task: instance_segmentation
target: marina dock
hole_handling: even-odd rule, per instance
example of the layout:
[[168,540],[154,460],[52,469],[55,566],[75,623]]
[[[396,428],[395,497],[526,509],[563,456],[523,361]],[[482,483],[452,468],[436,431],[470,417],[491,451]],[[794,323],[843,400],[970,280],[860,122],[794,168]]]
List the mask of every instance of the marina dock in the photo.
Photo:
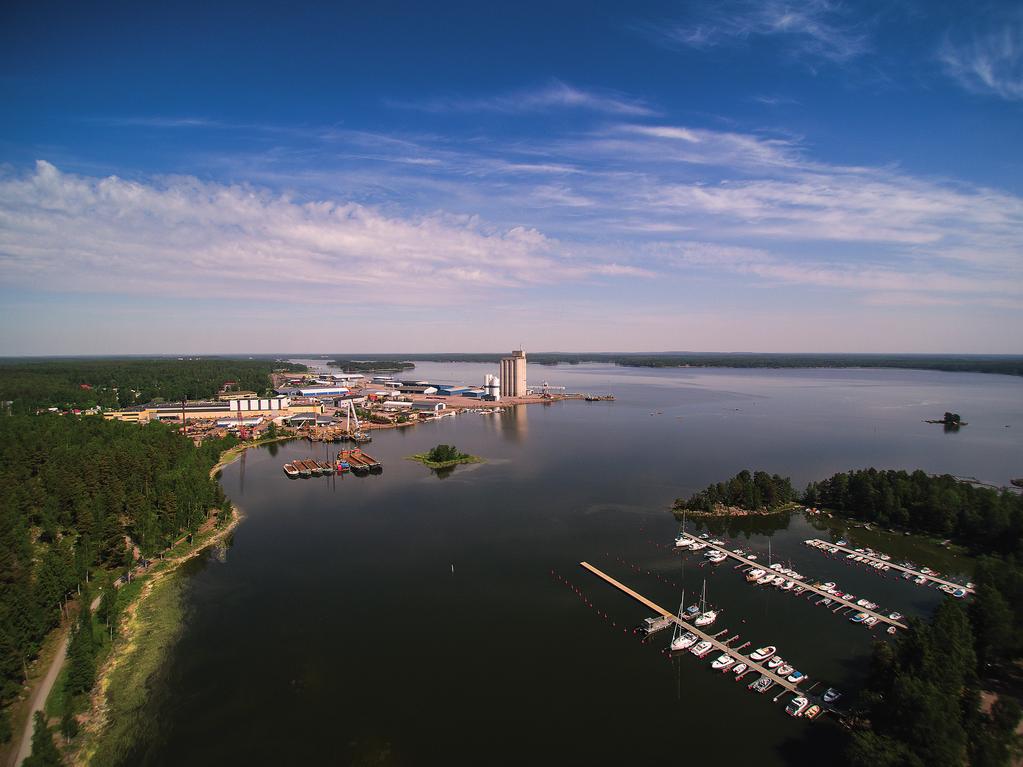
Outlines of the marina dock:
[[[732,632],[720,631],[715,635],[710,635],[660,606],[593,566],[586,562],[581,562],[580,566],[670,621],[677,624],[712,645],[714,649],[737,658],[750,668],[768,678],[783,689],[782,693],[775,694],[775,698],[786,692],[794,694],[806,694],[798,686],[779,676],[762,664],[752,660],[716,637],[726,637]],[[733,636],[726,641],[730,642],[737,638]]]
[[[900,629],[907,629],[908,625],[899,620],[893,619],[884,614],[875,612],[843,598],[828,592],[822,588],[806,581],[800,581],[799,585],[803,586],[806,590],[811,591],[853,610],[876,618],[878,622],[882,622]],[[709,542],[684,531],[683,535],[691,540],[706,544],[708,548],[713,548],[746,565],[756,568],[764,568],[768,566],[750,559],[726,548]]]
[[843,546],[818,539],[811,539],[827,546],[838,549],[847,554],[852,554],[871,564],[888,565],[891,569],[923,578],[928,581],[958,589],[962,589],[968,594],[974,594],[975,590],[959,583],[953,582],[934,575],[928,574],[897,564],[892,561],[886,561],[874,556],[864,554],[846,546]]

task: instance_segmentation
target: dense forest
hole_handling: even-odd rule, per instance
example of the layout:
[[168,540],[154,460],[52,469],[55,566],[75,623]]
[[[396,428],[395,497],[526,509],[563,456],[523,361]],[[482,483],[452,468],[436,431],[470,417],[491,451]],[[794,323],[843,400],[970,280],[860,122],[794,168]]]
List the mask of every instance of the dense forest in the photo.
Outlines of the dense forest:
[[894,644],[880,642],[876,646],[871,665],[870,676],[860,704],[860,725],[855,730],[846,756],[851,767],[960,767],[967,764],[977,767],[992,767],[1009,764],[1016,746],[1014,731],[1022,715],[1019,704],[1010,697],[1000,696],[987,712],[981,705],[981,679],[987,669],[978,660],[977,615],[980,601],[972,603],[969,614],[961,603],[948,600],[941,604],[930,622],[914,621]]
[[738,508],[751,511],[775,509],[795,500],[796,494],[789,479],[761,471],[751,472],[745,469],[726,482],[721,482],[711,485],[687,499],[677,498],[674,503],[674,509],[702,512],[709,512],[719,505]]
[[1023,533],[1023,497],[1018,493],[974,486],[947,475],[931,476],[922,471],[880,471],[872,468],[837,474],[820,482],[810,483],[804,495],[804,503],[829,508],[863,521],[874,522],[887,527],[898,526],[938,536],[955,538],[981,552],[1023,555],[1020,544]]
[[237,389],[262,394],[270,390],[270,373],[275,370],[306,371],[306,366],[269,359],[246,360],[211,358],[180,359],[157,358],[152,359],[75,359],[0,362],[0,403],[12,402],[2,410],[17,414],[32,413],[41,408],[86,409],[96,406],[115,408],[150,402],[157,399],[171,400],[211,398],[217,394],[226,382],[235,382]]
[[[230,508],[217,482],[208,475],[223,450],[235,444],[235,439],[208,440],[198,447],[171,427],[157,422],[142,426],[90,417],[83,418],[49,415],[0,417],[0,708],[19,692],[25,666],[35,656],[46,633],[58,625],[66,597],[82,588],[80,624],[93,625],[88,618],[88,581],[103,573],[123,571],[133,561],[136,551],[143,557],[155,556],[183,533],[194,531],[214,508]],[[69,676],[74,692],[87,691],[92,684],[88,660],[92,652],[92,632],[79,627],[73,634],[69,657]],[[6,718],[0,715],[0,734],[4,734]]]
[[[887,368],[914,369],[1023,375],[1023,356],[991,355],[899,355],[877,354],[803,354],[670,352],[654,353],[616,353],[612,352],[590,353],[528,352],[528,363],[542,365],[594,363],[614,364],[625,367],[717,367],[740,368]],[[378,362],[411,361],[496,363],[508,353],[471,353],[467,354],[373,354],[373,359]]]

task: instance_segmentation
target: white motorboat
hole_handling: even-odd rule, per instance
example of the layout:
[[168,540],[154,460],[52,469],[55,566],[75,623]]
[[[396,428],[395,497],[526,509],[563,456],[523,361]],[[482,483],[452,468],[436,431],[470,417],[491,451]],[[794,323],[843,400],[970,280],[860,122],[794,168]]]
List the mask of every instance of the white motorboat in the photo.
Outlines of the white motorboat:
[[776,671],[777,675],[784,678],[789,676],[795,670],[794,667],[789,664],[783,664],[778,667]]
[[791,701],[786,707],[786,713],[794,717],[800,717],[807,708],[809,704],[808,698],[802,696],[798,696]]
[[755,581],[764,575],[764,569],[752,569],[746,573],[746,578],[749,583]]
[[749,685],[749,688],[755,692],[759,693],[763,693],[770,689],[775,684],[768,676],[761,675],[757,680]]
[[776,655],[769,660],[768,660],[766,664],[767,668],[772,669],[776,668],[786,662],[779,656]]
[[693,542],[686,536],[681,534],[675,538],[675,544],[676,548],[690,548]]
[[774,578],[773,574],[765,574],[756,580],[758,585],[766,585],[773,582]]
[[788,676],[788,681],[794,684],[799,684],[805,681],[808,677],[801,672],[797,671],[793,671],[793,673]]
[[707,543],[702,541],[698,541],[691,544],[690,548],[692,551],[696,551],[701,550],[707,547]]
[[901,613],[897,612],[893,612],[888,615],[889,619],[896,620],[900,620],[903,616]]
[[766,647],[759,648],[748,656],[754,661],[765,661],[776,653],[777,649],[775,646],[764,646]]
[[748,669],[748,665],[745,663],[739,663],[732,667],[732,672],[737,676],[741,675]]
[[722,654],[712,662],[712,668],[716,670],[726,670],[736,663],[736,660],[727,654]]
[[792,580],[787,580],[781,586],[782,590],[788,591],[793,589],[796,583]]
[[701,641],[692,648],[690,652],[698,657],[702,657],[708,653],[713,647],[712,643],[708,641]]

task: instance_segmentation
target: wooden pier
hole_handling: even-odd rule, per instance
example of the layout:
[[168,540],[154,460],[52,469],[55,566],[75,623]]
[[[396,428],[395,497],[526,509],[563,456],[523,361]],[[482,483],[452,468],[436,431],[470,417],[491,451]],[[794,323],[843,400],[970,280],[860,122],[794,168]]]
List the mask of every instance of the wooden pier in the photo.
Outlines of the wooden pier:
[[865,561],[869,563],[876,563],[889,566],[892,569],[902,572],[911,574],[917,577],[921,577],[929,581],[963,590],[969,594],[974,594],[975,590],[964,585],[950,581],[909,568],[897,564],[891,561],[886,561],[874,556],[867,555],[850,548],[818,539],[809,539],[833,548],[837,548],[847,554],[853,554],[860,557]]
[[586,562],[580,562],[582,567],[662,616],[681,626],[697,636],[703,641],[710,642],[714,648],[737,659],[759,673],[770,679],[777,685],[783,687],[783,693],[803,694],[801,690],[794,684],[779,676],[765,666],[739,653],[716,638],[729,632],[724,630],[715,635],[710,635],[680,618],[674,613],[666,610],[595,567]]
[[[798,585],[851,609],[876,618],[880,622],[902,629],[908,628],[907,624],[863,607],[841,597],[836,596],[813,584],[803,581],[795,581]],[[768,566],[734,552],[722,546],[718,546],[689,533],[683,531],[683,535],[693,541],[697,541],[705,544],[709,547],[717,550],[749,566],[771,572]]]

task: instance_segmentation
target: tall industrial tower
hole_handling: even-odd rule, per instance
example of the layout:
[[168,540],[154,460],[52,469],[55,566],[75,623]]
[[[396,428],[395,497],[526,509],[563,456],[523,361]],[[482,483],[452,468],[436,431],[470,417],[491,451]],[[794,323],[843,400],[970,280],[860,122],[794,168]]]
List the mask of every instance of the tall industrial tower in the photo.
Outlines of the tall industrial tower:
[[500,362],[500,392],[502,396],[518,397],[525,396],[527,376],[526,371],[526,356],[524,350],[514,350],[510,357],[503,357]]

